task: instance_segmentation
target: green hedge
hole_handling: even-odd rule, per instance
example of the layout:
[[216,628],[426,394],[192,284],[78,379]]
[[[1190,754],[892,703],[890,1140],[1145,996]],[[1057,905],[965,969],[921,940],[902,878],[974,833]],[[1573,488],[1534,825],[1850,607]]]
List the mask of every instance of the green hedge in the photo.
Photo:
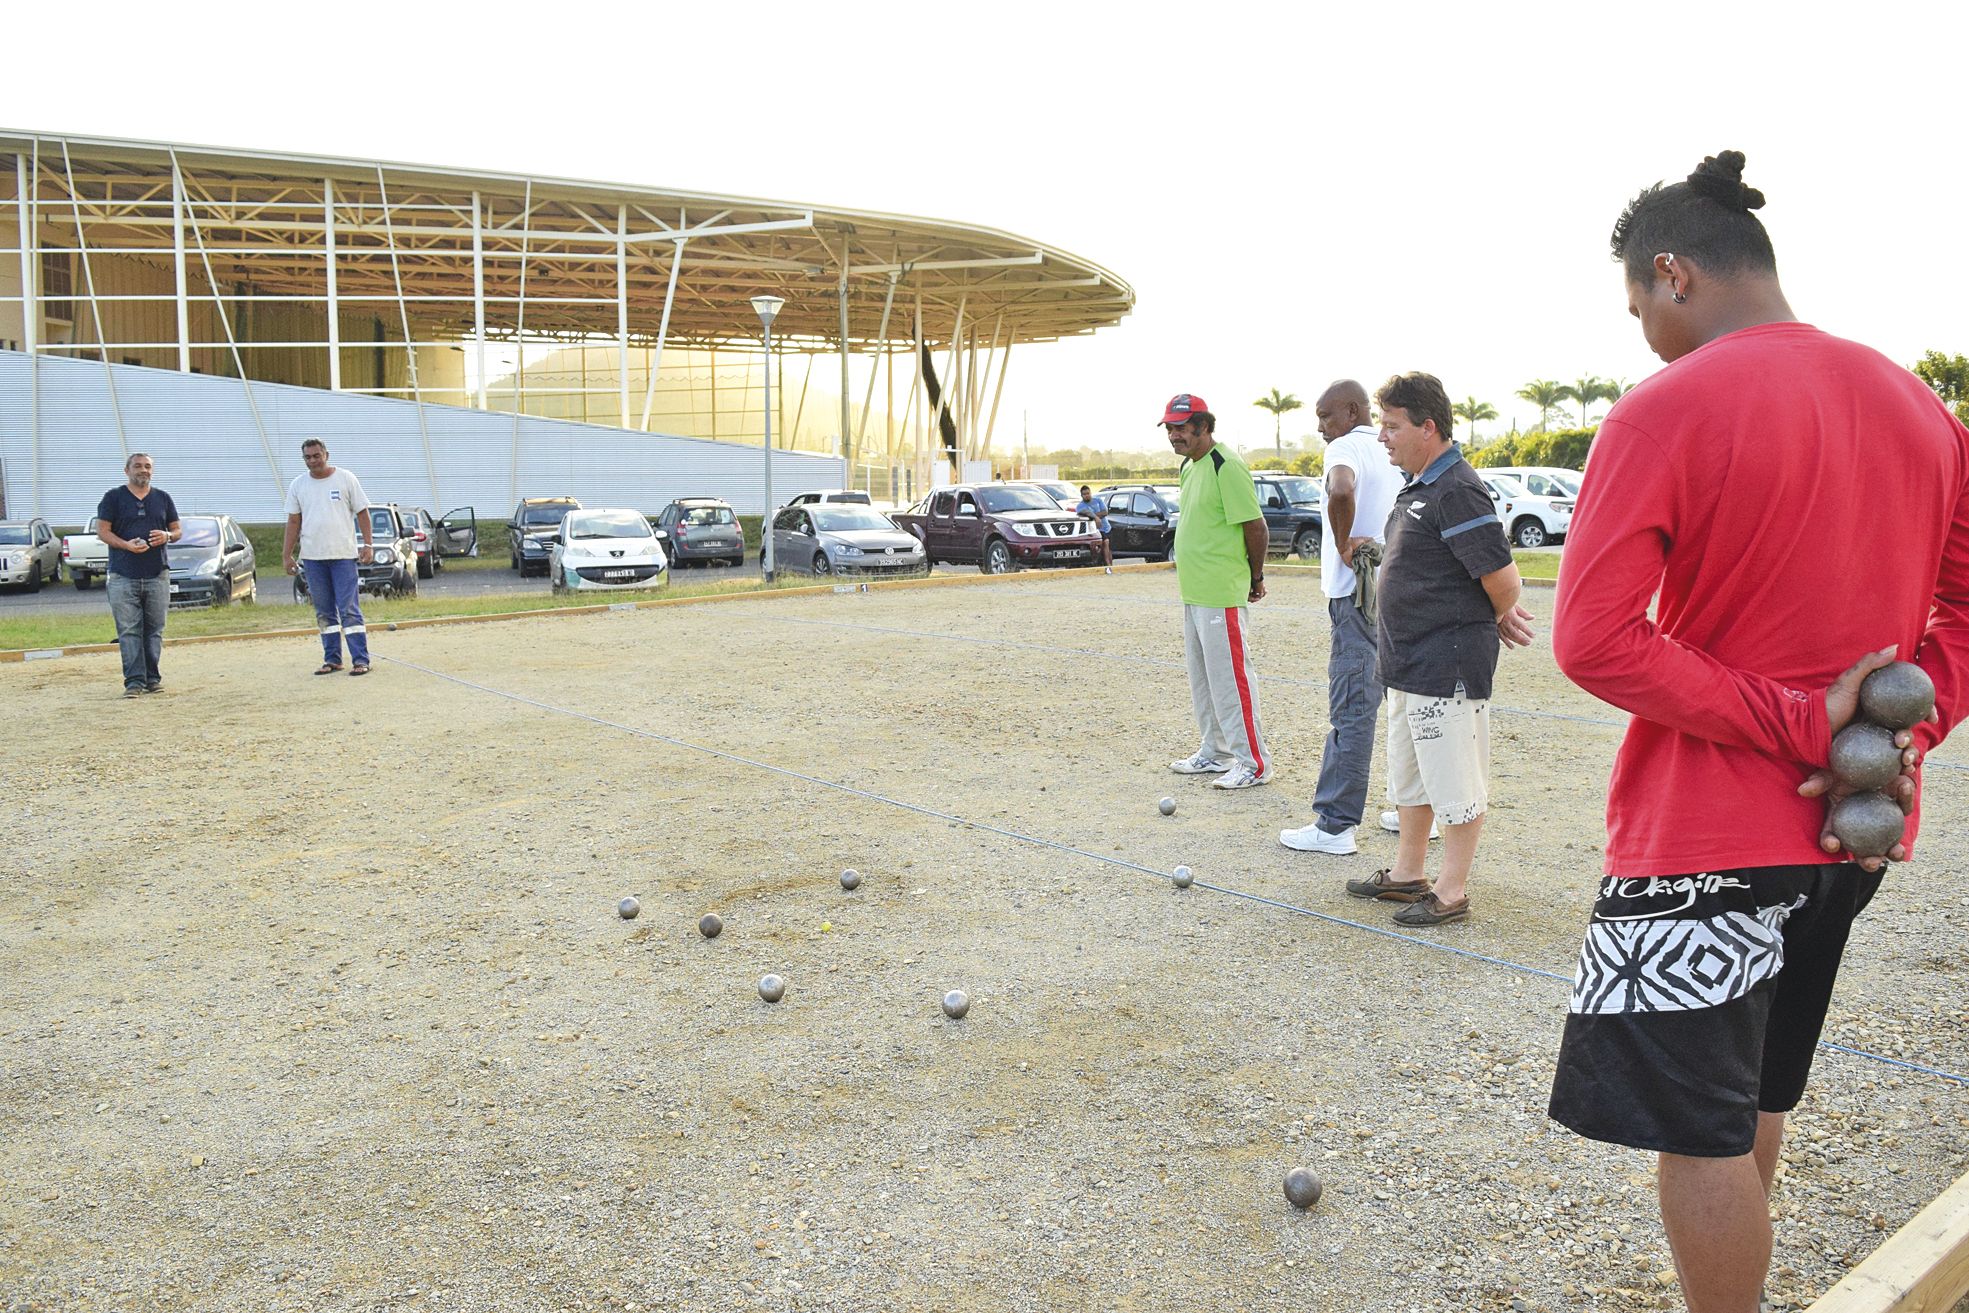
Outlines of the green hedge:
[[1477,467],[1538,466],[1583,469],[1592,443],[1597,431],[1595,427],[1553,431],[1535,431],[1504,435],[1486,440],[1468,450],[1468,459]]

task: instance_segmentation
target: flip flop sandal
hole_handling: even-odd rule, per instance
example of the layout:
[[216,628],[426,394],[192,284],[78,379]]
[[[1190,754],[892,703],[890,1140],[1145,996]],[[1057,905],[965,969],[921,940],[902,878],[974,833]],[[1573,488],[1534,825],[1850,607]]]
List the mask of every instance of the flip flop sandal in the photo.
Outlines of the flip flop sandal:
[[370,666],[359,664],[352,667],[350,672],[352,676],[360,676],[370,673]]
[[1350,896],[1365,899],[1381,899],[1409,903],[1413,903],[1429,895],[1431,886],[1426,879],[1407,881],[1390,881],[1391,869],[1384,869],[1375,872],[1368,880],[1348,880],[1345,887]]
[[318,676],[341,672],[342,665],[325,663],[313,673]]
[[1394,919],[1396,924],[1414,927],[1428,927],[1465,919],[1469,912],[1469,900],[1467,896],[1449,904],[1444,904],[1432,891],[1420,900],[1413,902],[1396,913]]

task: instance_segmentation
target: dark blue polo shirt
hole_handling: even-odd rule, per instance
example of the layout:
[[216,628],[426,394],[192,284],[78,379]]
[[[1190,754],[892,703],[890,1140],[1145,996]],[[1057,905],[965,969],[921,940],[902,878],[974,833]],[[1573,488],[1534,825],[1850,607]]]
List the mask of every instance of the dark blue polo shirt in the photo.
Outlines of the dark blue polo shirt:
[[[170,495],[153,486],[148,494],[139,500],[126,485],[118,485],[105,494],[97,509],[97,520],[107,520],[117,537],[127,540],[146,538],[152,530],[168,531],[170,524],[180,518]],[[108,571],[129,578],[154,578],[168,570],[166,549],[158,547],[139,554],[110,547]]]
[[1452,697],[1459,681],[1470,699],[1489,699],[1500,646],[1495,613],[1480,578],[1514,563],[1492,497],[1458,448],[1452,446],[1401,489],[1387,523],[1385,555],[1378,583],[1378,670],[1386,687],[1426,697]]

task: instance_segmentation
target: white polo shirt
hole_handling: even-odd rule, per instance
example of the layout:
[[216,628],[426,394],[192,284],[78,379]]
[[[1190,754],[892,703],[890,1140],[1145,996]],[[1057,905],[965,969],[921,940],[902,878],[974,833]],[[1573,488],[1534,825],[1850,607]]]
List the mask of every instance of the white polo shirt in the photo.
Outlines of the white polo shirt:
[[305,472],[290,483],[284,508],[288,515],[301,514],[298,558],[304,560],[330,560],[353,559],[357,556],[358,544],[354,515],[367,511],[371,505],[354,474],[338,466],[328,477],[318,479]]
[[[1352,535],[1385,542],[1386,523],[1405,479],[1378,439],[1378,428],[1362,424],[1328,444],[1324,454],[1324,468],[1328,471],[1343,465],[1353,470],[1356,479],[1355,506]],[[1351,564],[1344,560],[1334,538],[1330,515],[1322,515],[1322,583],[1324,595],[1330,599],[1351,596],[1357,582]]]

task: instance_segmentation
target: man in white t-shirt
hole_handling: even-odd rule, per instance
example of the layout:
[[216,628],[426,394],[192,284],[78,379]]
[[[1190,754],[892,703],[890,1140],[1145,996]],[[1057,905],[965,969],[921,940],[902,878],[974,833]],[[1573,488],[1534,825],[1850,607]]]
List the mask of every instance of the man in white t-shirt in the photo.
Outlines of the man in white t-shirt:
[[324,656],[317,676],[342,671],[342,647],[346,637],[352,675],[364,675],[370,670],[364,619],[359,604],[359,564],[372,560],[372,530],[369,501],[353,473],[330,465],[326,445],[318,438],[308,438],[301,446],[307,472],[290,483],[285,504],[287,516],[283,548],[283,566],[289,574],[296,572],[297,556],[317,615]]
[[1280,843],[1299,851],[1344,855],[1357,852],[1355,832],[1363,817],[1383,690],[1376,667],[1377,627],[1357,603],[1354,555],[1361,546],[1384,543],[1385,525],[1404,480],[1387,455],[1371,422],[1368,394],[1357,380],[1334,382],[1315,403],[1318,428],[1327,443],[1324,459],[1327,495],[1322,526],[1322,583],[1331,625],[1328,677],[1330,731],[1325,741],[1314,803],[1314,819],[1303,827],[1279,832]]

